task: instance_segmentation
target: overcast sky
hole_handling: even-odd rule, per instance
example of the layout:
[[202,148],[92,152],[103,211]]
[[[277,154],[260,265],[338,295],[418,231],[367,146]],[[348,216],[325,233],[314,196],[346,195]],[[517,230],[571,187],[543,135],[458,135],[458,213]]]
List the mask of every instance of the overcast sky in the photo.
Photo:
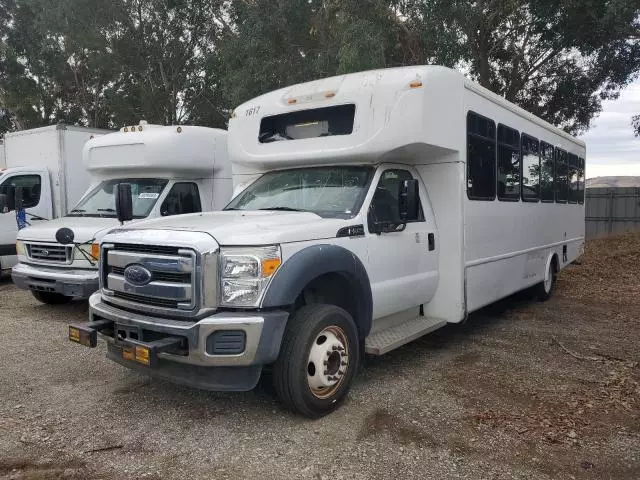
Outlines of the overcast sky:
[[588,178],[599,176],[640,175],[640,137],[635,137],[631,125],[631,117],[640,113],[640,78],[624,90],[616,101],[603,102],[603,110],[599,117],[592,122],[592,128],[581,138],[586,142],[587,154],[586,174]]

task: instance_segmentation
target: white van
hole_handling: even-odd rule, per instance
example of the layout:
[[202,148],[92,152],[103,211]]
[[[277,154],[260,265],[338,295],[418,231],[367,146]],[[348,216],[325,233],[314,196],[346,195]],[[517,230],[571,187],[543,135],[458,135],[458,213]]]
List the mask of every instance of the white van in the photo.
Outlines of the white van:
[[[531,287],[543,301],[552,294],[557,273],[581,254],[584,240],[584,143],[472,82],[456,71],[436,66],[418,66],[357,73],[296,85],[258,97],[236,108],[229,125],[229,150],[236,174],[252,182],[221,212],[142,222],[106,235],[102,240],[100,290],[90,297],[90,323],[69,326],[70,340],[94,347],[98,331],[107,344],[109,358],[126,366],[179,383],[214,390],[248,390],[255,386],[264,368],[272,370],[276,392],[286,405],[308,417],[319,417],[336,408],[346,396],[363,353],[381,355],[442,326],[463,321],[469,313],[517,291]],[[165,283],[156,278],[178,265],[184,276]]]
[[56,220],[34,224],[20,231],[16,245],[19,261],[12,271],[13,282],[20,288],[29,289],[38,300],[51,304],[66,303],[75,297],[86,298],[98,288],[98,243],[102,235],[119,224],[116,218],[114,189],[117,184],[130,183],[133,197],[133,222],[146,218],[162,217],[221,209],[229,201],[232,191],[232,175],[226,147],[226,131],[196,126],[166,126],[150,125],[142,122],[136,126],[124,127],[118,132],[92,139],[85,144],[83,152],[84,166],[94,181],[86,193],[68,214]]
[[[24,196],[24,205],[28,222],[34,224],[62,216],[78,201],[91,183],[89,175],[82,164],[82,148],[87,140],[110,132],[104,130],[58,124],[50,126],[8,133],[0,144],[0,211],[0,273],[8,272],[17,261],[15,243],[18,229],[14,206],[15,188],[21,188]],[[2,170],[3,165],[9,168]]]

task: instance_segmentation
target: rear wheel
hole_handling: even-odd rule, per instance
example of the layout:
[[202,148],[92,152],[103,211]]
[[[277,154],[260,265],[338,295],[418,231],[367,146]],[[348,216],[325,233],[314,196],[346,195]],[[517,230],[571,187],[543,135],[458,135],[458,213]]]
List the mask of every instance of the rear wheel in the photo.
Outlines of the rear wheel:
[[46,304],[53,305],[57,305],[66,304],[71,302],[72,298],[58,293],[52,292],[46,292],[31,290],[33,296],[39,301]]
[[292,409],[309,418],[318,418],[336,409],[346,397],[358,365],[359,353],[359,346],[357,330],[353,318],[344,310],[334,305],[314,304],[302,307],[288,322],[284,335],[280,353],[273,370],[274,387],[279,398]]
[[557,276],[557,269],[556,262],[554,257],[549,264],[547,272],[545,274],[545,279],[536,286],[535,289],[536,296],[539,301],[545,301],[549,299],[553,293],[555,289]]

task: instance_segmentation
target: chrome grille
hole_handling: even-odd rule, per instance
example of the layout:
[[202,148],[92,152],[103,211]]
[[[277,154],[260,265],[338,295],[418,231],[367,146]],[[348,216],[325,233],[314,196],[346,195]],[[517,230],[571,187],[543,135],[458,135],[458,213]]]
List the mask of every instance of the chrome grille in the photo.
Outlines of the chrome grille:
[[[153,280],[169,282],[190,283],[191,277],[191,273],[183,273],[161,272],[152,272],[152,278]],[[125,268],[121,267],[109,266],[109,272],[117,275],[124,276],[124,272]]]
[[[103,292],[110,301],[130,309],[139,308],[148,312],[152,306],[154,313],[186,315],[192,314],[199,309],[197,275],[197,255],[194,250],[176,247],[118,243],[116,244],[103,244],[101,278]],[[142,282],[128,274],[141,269],[144,273]],[[136,266],[127,272],[127,268]]]
[[132,252],[148,254],[174,255],[178,255],[180,249],[179,247],[165,246],[157,246],[141,244],[132,244],[118,243],[113,245],[113,250]]
[[70,245],[31,243],[26,243],[27,254],[30,259],[38,261],[54,263],[64,263],[66,264],[71,263],[74,246]]

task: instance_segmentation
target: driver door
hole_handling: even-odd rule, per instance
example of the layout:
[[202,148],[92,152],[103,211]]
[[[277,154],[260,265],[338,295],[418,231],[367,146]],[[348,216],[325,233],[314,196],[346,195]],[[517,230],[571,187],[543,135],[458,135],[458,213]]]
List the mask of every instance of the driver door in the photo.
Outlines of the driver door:
[[[32,224],[38,222],[32,215],[47,219],[51,218],[51,205],[47,173],[34,171],[9,174],[3,179],[0,185],[0,194],[15,196],[15,188],[22,188],[24,206],[27,213],[27,221]],[[15,244],[17,233],[16,213],[14,209],[6,210],[0,213],[0,265],[2,269],[8,269],[16,263],[15,250]]]
[[426,196],[425,192],[420,192],[420,214],[417,220],[407,223],[403,230],[400,225],[396,231],[376,233],[375,222],[389,223],[399,218],[398,205],[398,197],[400,181],[415,178],[409,169],[393,167],[382,170],[369,205],[367,218],[368,256],[368,271],[372,289],[374,318],[379,318],[418,306],[430,300],[437,286],[438,274],[438,262],[435,247],[429,241],[430,234],[434,236],[435,224],[430,214],[426,220],[424,210]]

